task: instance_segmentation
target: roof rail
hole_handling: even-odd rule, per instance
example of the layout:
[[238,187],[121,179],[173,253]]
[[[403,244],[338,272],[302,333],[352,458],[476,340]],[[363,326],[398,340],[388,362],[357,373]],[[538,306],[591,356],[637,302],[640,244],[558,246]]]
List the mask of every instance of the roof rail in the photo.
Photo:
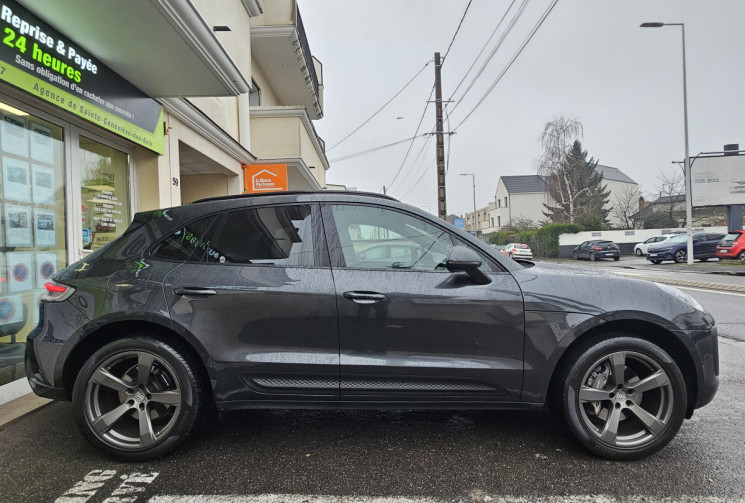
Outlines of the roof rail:
[[306,195],[319,194],[339,196],[359,196],[376,197],[396,201],[392,196],[376,193],[357,191],[280,191],[257,194],[240,194],[211,197],[197,200],[188,204],[191,204],[247,198],[256,198],[276,196],[295,195]]

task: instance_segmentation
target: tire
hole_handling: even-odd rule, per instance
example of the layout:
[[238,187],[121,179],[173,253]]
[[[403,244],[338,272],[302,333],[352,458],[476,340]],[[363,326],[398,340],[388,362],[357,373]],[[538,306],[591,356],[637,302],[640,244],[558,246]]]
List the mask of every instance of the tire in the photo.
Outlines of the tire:
[[572,255],[574,260],[579,260],[579,256],[578,256],[577,252],[573,252]]
[[708,258],[702,258],[698,260],[703,263],[704,262],[706,262],[710,259]]
[[683,249],[679,249],[681,250],[676,251],[674,255],[674,260],[676,263],[680,263],[687,262],[687,251]]
[[589,258],[590,261],[596,261],[597,259],[594,253],[590,253]]
[[655,265],[658,265],[663,261],[659,260],[652,260],[651,262]]
[[[589,341],[571,354],[562,368],[559,405],[565,421],[576,439],[585,447],[597,455],[613,460],[632,460],[639,459],[659,451],[673,439],[683,422],[687,408],[687,393],[684,379],[679,368],[671,357],[657,345],[629,334],[616,333],[599,340]],[[623,378],[617,381],[615,367],[623,368]]]
[[[113,342],[101,348],[86,361],[76,379],[72,396],[74,418],[79,428],[88,441],[107,454],[126,461],[149,461],[167,454],[189,435],[202,414],[202,409],[206,408],[209,396],[200,363],[186,351],[145,334],[136,334],[131,337]],[[139,368],[143,364],[147,369],[147,377],[139,380]]]
[[745,262],[745,250],[744,250],[740,252],[737,257],[739,260]]
[[613,257],[614,262],[615,261],[619,261],[620,260],[620,256],[618,257]]
[[508,255],[510,259],[513,259],[513,253],[510,252]]
[[635,251],[635,255],[638,256],[638,257],[643,255],[642,251],[640,250],[642,249],[636,248]]

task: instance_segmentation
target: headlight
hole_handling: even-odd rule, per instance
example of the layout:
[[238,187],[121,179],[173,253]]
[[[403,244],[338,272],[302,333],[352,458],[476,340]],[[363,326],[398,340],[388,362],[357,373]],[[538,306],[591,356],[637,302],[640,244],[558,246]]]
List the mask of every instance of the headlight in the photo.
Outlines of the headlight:
[[691,296],[685,293],[679,289],[668,285],[657,283],[657,286],[662,290],[674,296],[689,306],[697,310],[705,312],[706,310],[701,306],[699,302]]

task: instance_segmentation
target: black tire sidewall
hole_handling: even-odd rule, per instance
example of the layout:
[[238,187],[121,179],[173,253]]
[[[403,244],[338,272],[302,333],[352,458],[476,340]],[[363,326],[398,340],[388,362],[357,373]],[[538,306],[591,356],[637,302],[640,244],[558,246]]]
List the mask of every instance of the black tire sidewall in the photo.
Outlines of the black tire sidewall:
[[[125,461],[148,461],[161,457],[176,447],[192,430],[203,408],[203,380],[198,371],[198,366],[183,352],[166,342],[144,335],[118,340],[103,347],[94,353],[82,367],[76,379],[72,394],[73,415],[78,427],[89,442],[107,454]],[[126,450],[109,445],[98,437],[91,429],[85,410],[85,396],[88,383],[95,370],[107,359],[119,353],[130,351],[145,351],[156,355],[169,364],[179,381],[182,392],[182,401],[178,420],[166,438],[159,441],[153,446],[137,450]]]
[[[565,364],[561,392],[561,406],[565,422],[575,437],[581,444],[594,453],[609,459],[622,460],[633,460],[643,458],[660,450],[672,440],[681,426],[686,414],[687,406],[687,393],[684,378],[679,368],[668,354],[658,346],[644,339],[621,333],[611,335],[606,339],[585,345],[579,348]],[[654,360],[668,375],[673,391],[674,401],[672,414],[664,431],[654,440],[643,446],[632,448],[621,448],[612,446],[603,442],[587,429],[581,417],[580,404],[576,396],[583,379],[590,366],[606,355],[622,350],[638,352]]]

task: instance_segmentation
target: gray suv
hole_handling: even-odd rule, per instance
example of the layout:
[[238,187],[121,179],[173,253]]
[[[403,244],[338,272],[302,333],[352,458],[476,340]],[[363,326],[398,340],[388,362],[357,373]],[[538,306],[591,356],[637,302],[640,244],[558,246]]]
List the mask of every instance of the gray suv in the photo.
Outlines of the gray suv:
[[549,403],[581,444],[597,454],[612,459],[637,459],[659,450],[674,437],[684,419],[712,400],[718,385],[717,331],[714,320],[694,299],[676,289],[632,279],[518,264],[445,222],[388,197],[371,194],[324,192],[214,198],[179,207],[139,213],[122,237],[56,274],[41,302],[39,325],[28,339],[26,361],[27,376],[36,394],[73,402],[74,417],[85,438],[102,450],[124,460],[148,460],[164,455],[182,441],[215,406],[220,411],[250,408],[365,408],[508,409],[537,410]]

